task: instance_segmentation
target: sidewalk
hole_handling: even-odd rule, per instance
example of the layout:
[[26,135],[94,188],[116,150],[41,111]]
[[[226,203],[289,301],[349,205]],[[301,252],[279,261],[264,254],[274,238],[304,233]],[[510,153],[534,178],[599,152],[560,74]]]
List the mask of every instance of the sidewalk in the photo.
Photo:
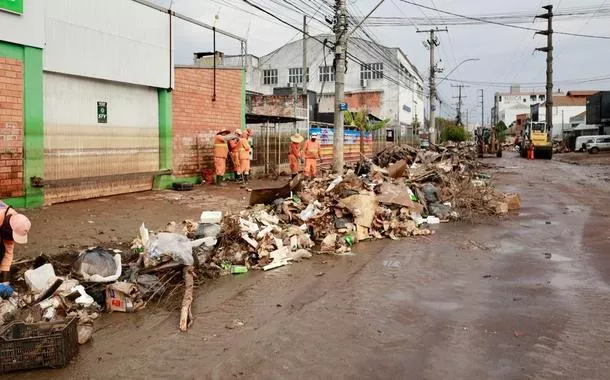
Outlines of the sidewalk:
[[[186,219],[198,220],[203,210],[240,211],[247,206],[250,193],[231,182],[227,187],[221,187],[206,185],[196,185],[192,191],[181,192],[170,190],[141,192],[53,205],[37,209],[20,210],[31,219],[32,223],[28,244],[17,246],[15,250],[15,260],[36,256],[42,253],[50,255],[79,250],[84,247],[106,245],[125,250],[129,249],[131,241],[138,235],[139,226],[144,222],[149,229],[156,230],[163,228],[170,221],[180,222]],[[272,181],[251,181],[250,187],[259,187]]]

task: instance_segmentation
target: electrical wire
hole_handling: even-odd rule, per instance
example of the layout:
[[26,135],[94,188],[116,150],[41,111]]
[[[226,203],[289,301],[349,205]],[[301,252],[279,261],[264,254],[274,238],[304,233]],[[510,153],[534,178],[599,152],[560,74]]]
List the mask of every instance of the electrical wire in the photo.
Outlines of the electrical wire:
[[[408,0],[398,0],[398,1],[418,7],[431,10],[435,10],[442,13],[458,17],[481,22],[509,28],[527,30],[538,32],[542,31],[542,30],[534,28],[515,25],[508,24],[491,20],[485,20],[476,17],[459,14],[453,12],[437,9],[421,4]],[[606,36],[583,34],[573,33],[567,32],[553,31],[554,34],[570,36],[578,37],[599,39],[610,40],[610,36]]]

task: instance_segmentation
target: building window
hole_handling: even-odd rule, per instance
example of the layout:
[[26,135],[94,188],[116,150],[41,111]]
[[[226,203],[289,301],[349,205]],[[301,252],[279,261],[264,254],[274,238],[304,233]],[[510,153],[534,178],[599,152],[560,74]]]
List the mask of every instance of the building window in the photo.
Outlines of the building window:
[[525,98],[523,98],[523,103],[527,103],[527,99]]
[[370,64],[361,64],[361,80],[379,79],[383,79],[383,63],[374,63]]
[[537,95],[531,95],[530,97],[530,101],[535,102],[537,97],[535,96]]
[[502,102],[502,96],[498,96],[498,101],[501,102]]
[[[294,84],[303,83],[303,71],[302,67],[298,67],[300,68],[289,68],[289,82],[290,84]],[[307,68],[307,80],[309,83],[309,71]]]
[[267,70],[263,70],[263,84],[266,85],[276,85],[278,82],[278,70],[276,69],[265,69]]
[[539,95],[539,99],[540,101],[544,101],[545,99],[545,95]]
[[335,68],[331,66],[320,66],[319,69],[319,81],[322,82],[334,82],[335,80]]

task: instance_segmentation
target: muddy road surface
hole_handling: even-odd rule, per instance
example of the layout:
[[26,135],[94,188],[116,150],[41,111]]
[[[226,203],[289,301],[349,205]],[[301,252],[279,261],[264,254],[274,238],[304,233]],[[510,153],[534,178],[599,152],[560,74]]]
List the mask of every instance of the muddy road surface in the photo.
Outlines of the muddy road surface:
[[503,159],[488,159],[499,167],[493,172],[499,187],[522,194],[522,212],[502,220],[441,225],[432,237],[360,244],[354,256],[340,257],[318,256],[306,262],[264,273],[258,272],[219,280],[199,290],[194,307],[195,323],[187,333],[178,332],[178,312],[146,311],[130,315],[115,313],[97,322],[93,341],[82,348],[79,358],[65,369],[37,371],[4,376],[9,379],[340,379],[610,379],[610,201],[609,168],[576,166],[553,161],[526,161],[507,153]]

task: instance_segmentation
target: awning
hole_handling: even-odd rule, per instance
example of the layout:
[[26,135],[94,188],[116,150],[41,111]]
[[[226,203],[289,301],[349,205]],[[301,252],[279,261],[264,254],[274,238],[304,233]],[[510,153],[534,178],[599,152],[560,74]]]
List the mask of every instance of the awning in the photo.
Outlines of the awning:
[[581,123],[583,124],[580,124],[572,130],[575,131],[594,130],[598,130],[599,129],[599,125],[592,125]]
[[280,116],[268,115],[263,115],[247,113],[246,116],[246,124],[263,124],[267,122],[272,123],[292,123],[301,120],[293,117]]

